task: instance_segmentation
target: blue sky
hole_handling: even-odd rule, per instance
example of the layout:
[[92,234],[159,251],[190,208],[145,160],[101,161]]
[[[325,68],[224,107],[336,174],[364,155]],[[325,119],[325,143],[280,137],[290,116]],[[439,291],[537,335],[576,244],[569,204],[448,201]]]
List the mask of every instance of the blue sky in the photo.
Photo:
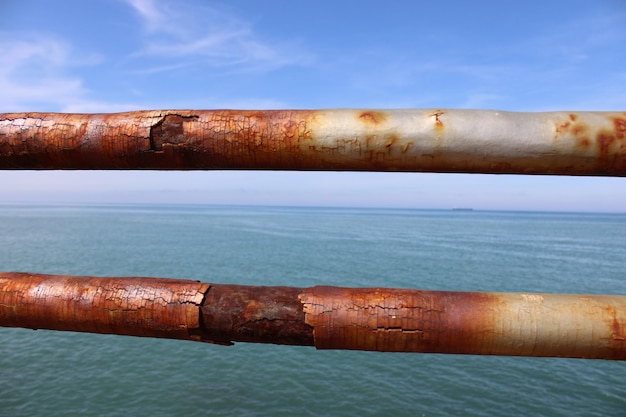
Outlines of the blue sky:
[[[486,1],[247,1],[155,1],[147,0],[57,1],[3,0],[0,4],[0,111],[112,112],[141,109],[284,108],[470,108],[521,111],[573,110],[626,110],[626,4],[625,0],[492,2]],[[388,173],[335,173],[215,171],[197,172],[61,172],[1,171],[0,176],[0,203],[27,202],[130,202],[360,206],[436,208],[467,206],[483,209],[626,211],[626,180],[619,178],[572,178],[566,177]]]

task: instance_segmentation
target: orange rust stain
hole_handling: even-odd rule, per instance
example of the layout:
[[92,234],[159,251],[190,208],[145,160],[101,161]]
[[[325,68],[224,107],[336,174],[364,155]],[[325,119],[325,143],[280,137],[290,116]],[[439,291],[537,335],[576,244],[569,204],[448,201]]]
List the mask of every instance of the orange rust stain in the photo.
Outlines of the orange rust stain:
[[616,309],[612,305],[608,307],[604,308],[605,311],[610,318],[612,331],[612,337],[613,341],[622,342],[626,341],[626,332],[624,331],[624,327],[623,323],[619,320],[618,315]]
[[[575,145],[580,148],[587,149],[591,145],[591,141],[589,137],[589,126],[583,122],[575,123],[578,118],[575,114],[569,114],[569,119],[561,123],[555,123],[555,133],[554,140],[558,139],[559,135],[568,133],[576,139]],[[605,139],[600,139],[603,143],[602,147],[608,146],[604,140]]]
[[588,130],[588,126],[582,122],[575,123],[578,118],[578,116],[574,114],[569,114],[568,120],[566,120],[560,123],[555,123],[555,139],[561,134],[563,134],[569,131],[575,136],[577,136],[587,131]]
[[223,110],[207,111],[201,120],[204,124],[200,132],[210,130],[210,134],[197,138],[201,139],[209,135],[216,140],[199,140],[197,145],[206,150],[206,154],[214,167],[229,167],[235,161],[240,168],[257,168],[262,167],[266,169],[286,164],[293,168],[298,168],[302,164],[312,164],[318,149],[314,148],[316,152],[308,154],[308,159],[301,153],[308,148],[301,148],[301,140],[312,139],[311,125],[317,115],[317,111],[295,110],[243,111]]
[[571,123],[570,121],[567,121],[560,124],[556,124],[556,129],[555,127],[556,133],[555,138],[560,134],[565,132],[566,131],[567,131]]
[[435,127],[439,129],[443,128],[444,127],[443,123],[440,119],[440,115],[441,117],[445,112],[441,110],[437,110],[429,115],[429,117],[435,117]]
[[[609,157],[611,153],[616,152],[617,148],[616,146],[618,141],[624,140],[626,136],[626,120],[618,117],[611,118],[613,125],[613,130],[604,129],[598,132],[596,140],[598,151],[600,157]],[[623,142],[619,148],[623,153],[624,147]]]
[[577,142],[578,146],[582,147],[583,148],[588,148],[590,145],[590,141],[588,137],[583,137]]
[[611,147],[616,140],[615,136],[610,132],[604,131],[598,132],[597,139],[597,145],[599,154],[601,157],[605,157],[609,156],[610,150]]
[[626,131],[626,120],[616,117],[614,118],[613,119],[613,123],[616,134],[617,139],[623,139],[625,135]]
[[620,322],[617,318],[614,312],[614,315],[612,323],[612,336],[614,340],[623,341],[621,342],[626,341],[626,333],[622,330],[622,326]]
[[493,318],[489,313],[491,307],[497,304],[497,298],[489,294],[373,288],[367,289],[362,288],[354,289],[334,287],[313,287],[305,289],[299,296],[304,306],[305,322],[312,327],[317,349],[350,349],[407,352],[473,353],[485,351],[491,344],[491,336],[484,330],[493,328]]
[[87,121],[82,121],[84,122],[80,123],[78,130],[76,133],[76,138],[79,139],[83,138],[85,135],[87,131],[88,125]]
[[583,133],[587,131],[588,129],[587,125],[586,125],[582,123],[578,123],[572,126],[572,133],[574,136],[578,136]]
[[358,118],[364,122],[373,125],[377,125],[383,122],[387,119],[387,115],[383,112],[379,111],[370,110],[364,111],[359,114]]
[[389,135],[385,143],[385,147],[386,147],[388,152],[391,152],[392,147],[394,143],[398,140],[398,136],[394,134],[390,135]]
[[562,123],[555,123],[554,128],[555,132],[554,137],[555,140],[561,134],[567,132],[571,124],[571,122],[570,121],[566,121]]
[[292,138],[297,135],[298,129],[298,123],[292,120],[290,120],[284,124],[282,129],[285,136],[285,137]]

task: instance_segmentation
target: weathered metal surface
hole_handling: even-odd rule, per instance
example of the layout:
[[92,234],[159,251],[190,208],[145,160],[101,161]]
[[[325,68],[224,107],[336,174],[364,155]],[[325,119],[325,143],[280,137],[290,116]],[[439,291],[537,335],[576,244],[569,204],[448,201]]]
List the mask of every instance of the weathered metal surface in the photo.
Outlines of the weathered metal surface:
[[626,296],[517,293],[487,293],[407,290],[401,289],[315,287],[304,290],[300,297],[305,306],[306,322],[314,328],[315,346],[320,349],[348,349],[405,352],[584,358],[626,360]]
[[17,273],[0,273],[0,326],[116,334],[193,340],[229,344],[235,341],[315,346],[319,349],[348,349],[381,351],[521,356],[539,356],[626,360],[626,295],[598,295],[429,291],[406,289],[320,287],[301,288],[203,284],[195,281],[152,278],[106,278],[59,276]]
[[200,328],[199,308],[209,285],[195,281],[131,277],[123,278],[79,277],[20,273],[0,273],[0,326],[73,331],[180,339],[199,340],[197,335]]
[[343,170],[492,173],[626,176],[626,112],[566,112],[520,113],[498,111],[430,109],[412,110],[284,110],[262,111],[211,110],[205,111],[144,111],[110,114],[0,113],[0,169],[260,169],[283,170]]
[[298,297],[302,289],[291,287],[271,287],[212,284],[202,308],[202,320],[205,332],[210,339],[217,343],[229,343],[235,341],[243,342],[266,343],[308,346],[313,346],[313,337],[312,328],[305,323],[303,306]]

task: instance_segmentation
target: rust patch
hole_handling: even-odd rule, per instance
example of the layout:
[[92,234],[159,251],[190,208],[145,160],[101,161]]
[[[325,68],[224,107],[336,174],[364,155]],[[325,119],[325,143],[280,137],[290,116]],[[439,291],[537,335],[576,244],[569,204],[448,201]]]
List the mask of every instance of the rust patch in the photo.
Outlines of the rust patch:
[[215,166],[211,168],[233,168],[244,169],[304,169],[315,161],[324,158],[323,148],[313,140],[312,128],[318,111],[292,111],[286,110],[254,111],[221,110],[209,113],[207,118],[201,119],[202,129],[209,132],[201,137],[201,145],[207,156]]
[[616,133],[616,137],[619,139],[623,139],[625,134],[626,134],[626,120],[616,117],[614,118],[613,119],[614,129]]
[[157,151],[162,151],[164,144],[173,145],[185,144],[187,140],[185,133],[184,123],[190,120],[198,119],[198,116],[194,115],[188,116],[183,116],[176,114],[169,114],[166,115],[154,125],[150,129],[149,139],[150,145],[150,150]]
[[398,138],[398,136],[394,134],[391,134],[386,138],[385,145],[384,145],[387,150],[388,153],[391,153],[393,145],[397,142]]
[[591,145],[591,141],[589,137],[589,127],[584,123],[580,122],[572,125],[571,129],[571,133],[576,140],[576,146],[583,149],[588,149]]
[[[611,120],[614,128],[611,130],[604,129],[599,131],[596,138],[598,153],[601,158],[610,158],[614,156],[616,157],[619,155],[612,155],[618,153],[624,153],[624,148],[625,146],[623,142],[626,136],[626,120],[619,117],[612,117]],[[618,149],[618,142],[622,142]]]
[[78,130],[76,134],[76,135],[78,139],[82,139],[85,135],[87,133],[88,123],[85,121],[84,121],[79,124],[79,126]]
[[611,325],[612,329],[612,336],[613,340],[622,342],[626,341],[626,333],[624,330],[624,326],[617,317],[617,313],[613,307],[608,310],[612,317],[612,321]]
[[373,125],[378,125],[382,123],[387,119],[387,115],[381,111],[369,110],[367,111],[363,111],[358,115],[358,119],[366,123]]
[[589,148],[590,144],[591,144],[589,138],[587,137],[582,137],[584,138],[580,138],[577,142],[577,145],[582,148]]
[[267,111],[241,110],[162,110],[104,114],[56,114],[42,113],[22,114],[14,113],[0,115],[0,168],[19,169],[168,169],[311,169],[320,167],[321,155],[301,152],[300,144],[303,139],[311,142],[314,138],[312,128],[319,112],[306,110],[273,110]]
[[224,344],[230,344],[234,341],[309,346],[313,346],[313,339],[312,328],[305,323],[303,307],[297,296],[303,289],[291,287],[269,287],[213,284],[206,296],[202,308],[202,322],[206,338]]
[[555,123],[555,132],[554,139],[558,139],[559,136],[568,132],[570,132],[574,137],[584,134],[588,131],[588,127],[585,123],[581,122],[576,123],[578,116],[574,114],[569,114],[568,120],[566,120],[560,123]]
[[556,124],[556,129],[555,127],[556,132],[555,137],[565,132],[569,127],[571,123],[570,121],[567,121],[560,124]]
[[289,120],[283,125],[282,132],[285,137],[292,139],[297,135],[299,128],[299,127],[298,123],[292,120]]
[[[558,139],[559,136],[568,133],[574,138],[576,147],[585,151],[590,148],[592,141],[590,138],[590,129],[588,125],[581,121],[577,122],[578,116],[574,114],[569,114],[569,120],[555,124],[555,134],[554,139]],[[601,131],[597,136],[597,145],[600,156],[604,156],[608,155],[610,147],[613,141],[611,134],[607,131]]]
[[443,128],[445,126],[439,117],[446,113],[442,110],[437,110],[429,115],[429,117],[435,117],[435,127],[439,129]]
[[586,133],[588,130],[588,126],[583,123],[577,123],[572,126],[572,134],[575,136],[579,136],[582,134]]
[[405,352],[468,353],[479,350],[481,343],[488,344],[486,330],[492,327],[492,318],[489,314],[489,304],[495,300],[487,293],[466,293],[374,288],[347,288],[319,286],[305,289],[299,297],[304,305],[305,322],[312,326],[316,349],[346,349]]
[[611,152],[611,146],[615,143],[616,139],[612,132],[604,130],[599,132],[596,139],[599,156],[605,158],[610,156]]
[[626,334],[623,330],[623,327],[616,317],[613,321],[612,325],[613,331],[613,339],[617,341],[626,341]]

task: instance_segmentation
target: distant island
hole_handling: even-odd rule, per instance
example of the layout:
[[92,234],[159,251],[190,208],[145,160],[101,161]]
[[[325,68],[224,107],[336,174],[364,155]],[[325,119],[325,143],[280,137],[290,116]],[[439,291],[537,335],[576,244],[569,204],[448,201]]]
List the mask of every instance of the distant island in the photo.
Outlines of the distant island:
[[452,208],[453,211],[473,211],[473,208],[466,208],[462,207],[458,207],[456,208]]

